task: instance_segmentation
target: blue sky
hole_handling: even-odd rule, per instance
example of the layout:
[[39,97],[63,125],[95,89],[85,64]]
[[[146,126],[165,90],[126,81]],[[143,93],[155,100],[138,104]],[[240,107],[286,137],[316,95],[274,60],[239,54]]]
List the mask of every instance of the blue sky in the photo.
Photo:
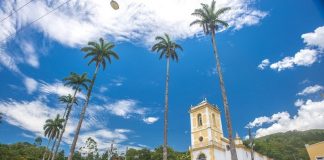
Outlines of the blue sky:
[[[131,147],[146,147],[153,148],[163,144],[163,120],[165,77],[165,60],[159,60],[157,55],[149,51],[156,35],[168,33],[185,49],[179,53],[179,63],[171,63],[169,92],[169,145],[180,151],[186,151],[190,144],[190,125],[188,111],[191,105],[196,105],[206,97],[210,103],[217,104],[223,112],[223,108],[210,38],[203,35],[199,27],[189,27],[189,23],[195,18],[190,15],[194,8],[199,7],[199,1],[150,1],[146,0],[136,1],[129,0],[120,2],[121,10],[113,11],[105,1],[74,0],[48,16],[24,29],[10,38],[7,37],[65,1],[53,4],[46,1],[33,2],[2,22],[0,34],[0,73],[1,77],[0,94],[0,111],[4,113],[4,121],[0,126],[0,143],[11,143],[22,141],[33,142],[36,135],[42,135],[42,126],[47,118],[51,118],[65,110],[64,106],[58,103],[57,97],[72,92],[69,88],[63,86],[61,80],[71,72],[93,74],[94,66],[87,67],[87,60],[83,59],[84,54],[79,49],[90,40],[97,40],[100,36],[117,44],[115,50],[120,56],[120,61],[115,61],[104,71],[100,71],[95,86],[85,122],[82,129],[79,145],[82,146],[88,136],[94,137],[98,142],[100,149],[106,149],[113,140],[120,148]],[[324,3],[317,0],[287,1],[252,1],[240,0],[232,1],[220,0],[218,7],[231,6],[233,10],[222,17],[230,23],[230,28],[217,34],[217,41],[229,102],[234,131],[239,133],[242,137],[246,135],[245,125],[253,126],[257,136],[261,136],[291,130],[302,130],[318,128],[324,128],[324,102],[320,95],[324,90],[323,85],[324,13]],[[64,148],[68,149],[81,107],[81,105],[74,108],[64,141]],[[14,8],[21,6],[28,1],[0,2],[0,16],[2,20]],[[223,127],[226,135],[225,120],[223,119]],[[201,2],[209,3],[211,1],[203,0]],[[175,4],[168,8],[169,3]],[[84,95],[80,94],[81,102]]]

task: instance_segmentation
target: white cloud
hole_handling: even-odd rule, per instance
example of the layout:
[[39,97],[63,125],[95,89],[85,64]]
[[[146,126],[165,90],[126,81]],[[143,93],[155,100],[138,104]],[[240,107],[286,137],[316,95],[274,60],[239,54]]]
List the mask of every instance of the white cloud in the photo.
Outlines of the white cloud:
[[107,91],[109,89],[107,87],[103,86],[102,85],[99,89],[99,92],[102,93]]
[[146,117],[148,118],[144,118],[143,121],[148,124],[152,124],[159,120],[159,118],[157,117]]
[[288,113],[286,112],[280,112],[276,114],[275,114],[270,117],[263,116],[261,117],[256,118],[253,122],[251,122],[246,126],[251,127],[256,127],[261,126],[266,123],[271,123],[277,121],[278,121],[283,118],[287,117]]
[[9,70],[13,72],[21,74],[21,72],[17,65],[16,60],[13,58],[2,49],[0,45],[0,64],[1,64]]
[[265,59],[261,62],[262,63],[258,65],[258,67],[260,70],[264,70],[265,68],[265,67],[269,66],[270,62],[269,59]]
[[310,33],[306,33],[301,36],[304,40],[304,44],[305,43],[309,46],[313,46],[318,47],[322,49],[324,49],[324,26],[322,26],[315,29],[315,31]]
[[319,85],[313,85],[315,86],[310,86],[306,87],[303,91],[300,92],[296,95],[307,95],[315,93],[319,91],[324,90],[324,87]]
[[[47,94],[54,94],[60,96],[65,96],[69,94],[73,95],[74,94],[74,90],[70,87],[65,86],[62,82],[56,82],[52,84],[46,83],[44,82],[40,84],[40,92]],[[76,95],[79,97],[83,99],[85,99],[86,96],[82,93],[80,92]]]
[[283,70],[292,68],[296,66],[310,66],[317,61],[321,53],[314,49],[303,49],[298,52],[292,57],[286,57],[279,61],[270,65],[270,68],[276,70],[281,71]]
[[105,105],[105,108],[112,114],[126,118],[130,118],[133,115],[139,115],[144,116],[146,111],[146,108],[138,107],[137,105],[137,101],[129,99],[125,100],[119,100],[114,103],[109,104]]
[[7,102],[3,101],[0,101],[0,112],[2,112],[6,115],[5,120],[6,121],[10,124],[32,132],[39,135],[42,135],[44,122],[49,118],[53,118],[54,116],[55,115],[59,113],[63,113],[63,110],[60,110],[48,107],[46,104],[42,102],[37,100],[28,102],[29,101],[22,101],[20,102],[18,101],[11,100]]
[[[297,52],[294,56],[289,56],[285,57],[281,60],[270,65],[270,68],[274,70],[280,71],[293,68],[297,66],[310,66],[316,62],[318,62],[320,57],[322,56],[324,49],[324,26],[322,26],[317,28],[314,32],[302,34],[301,38],[303,39],[304,43],[306,43],[306,47]],[[265,65],[261,65],[264,63],[261,63],[258,67],[261,69],[263,69],[269,65],[270,64],[266,61]]]
[[298,107],[302,106],[305,102],[305,101],[301,99],[297,99],[294,104],[297,108]]
[[20,46],[22,50],[24,55],[25,55],[26,62],[30,65],[35,68],[38,68],[39,66],[39,62],[38,57],[36,53],[33,44],[29,42],[23,41],[22,43],[21,41],[21,46]]
[[128,133],[132,131],[128,129],[127,129],[115,129],[115,132],[122,133]]
[[[49,37],[63,44],[71,46],[82,44],[92,39],[95,39],[100,36],[107,36],[120,41],[131,41],[149,44],[153,41],[155,36],[166,32],[172,34],[172,38],[181,39],[188,38],[201,31],[199,27],[189,27],[189,24],[196,18],[190,14],[197,8],[200,7],[200,3],[210,3],[210,1],[204,0],[195,1],[193,0],[163,0],[158,1],[144,0],[129,0],[119,1],[120,5],[120,9],[116,11],[110,7],[106,0],[74,0],[62,7],[57,11],[51,14],[34,24],[33,27],[41,31]],[[257,24],[266,16],[265,12],[252,8],[254,1],[244,0],[219,0],[216,7],[230,7],[233,9],[224,15],[224,17],[234,29],[240,29],[245,26],[249,26]],[[5,37],[9,34],[15,32],[15,25],[24,26],[31,22],[41,15],[43,15],[65,1],[59,1],[55,3],[47,0],[42,1],[34,1],[19,11],[16,16],[9,18],[0,33],[0,37]],[[12,8],[23,5],[25,1],[14,2],[8,1],[4,1],[1,8],[0,17],[8,14]]]
[[35,90],[36,91],[38,86],[38,82],[32,78],[28,77],[25,77],[24,80],[24,84],[27,90],[28,94],[32,94]]
[[109,85],[113,86],[117,86],[118,87],[123,85],[125,78],[121,77],[117,77],[117,78],[112,79],[110,84]]
[[[8,101],[0,101],[0,111],[6,115],[4,119],[6,121],[10,124],[18,127],[26,131],[32,132],[35,135],[39,136],[43,136],[43,126],[46,120],[50,118],[54,118],[58,114],[62,115],[64,111],[64,108],[56,108],[48,106],[47,104],[39,100],[27,101],[20,101],[10,100]],[[98,142],[98,148],[101,150],[107,149],[111,142],[118,143],[124,142],[128,139],[127,134],[133,132],[128,129],[117,129],[113,130],[109,129],[98,123],[103,123],[100,121],[93,121],[92,119],[96,115],[90,115],[85,118],[82,129],[80,134],[77,148],[84,146],[87,138],[91,137]],[[73,139],[75,127],[77,125],[79,116],[78,111],[72,110],[72,116],[69,120],[63,139],[64,143],[71,144]],[[22,133],[26,138],[31,136],[23,133]]]
[[[276,114],[274,114],[270,117],[262,117],[261,119],[266,119],[254,126],[260,126],[265,123],[269,123],[272,124],[268,127],[260,128],[257,129],[256,133],[256,137],[260,137],[275,133],[282,132],[284,132],[294,130],[298,130],[302,131],[312,129],[324,129],[324,100],[320,101],[316,101],[308,100],[298,108],[298,111],[296,115],[292,116],[287,112],[280,112]],[[249,122],[252,124],[260,119],[260,118],[256,118],[253,122]]]

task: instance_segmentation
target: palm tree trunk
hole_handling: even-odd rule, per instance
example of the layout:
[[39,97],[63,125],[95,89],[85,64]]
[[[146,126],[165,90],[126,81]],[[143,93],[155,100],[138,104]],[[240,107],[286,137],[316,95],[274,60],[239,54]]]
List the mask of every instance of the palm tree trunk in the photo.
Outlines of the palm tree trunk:
[[52,146],[51,151],[47,160],[50,160],[51,158],[51,154],[53,154],[54,147],[57,141],[57,137],[56,136]]
[[64,114],[63,115],[63,119],[66,115],[66,111],[67,113],[68,107],[69,106],[68,104],[65,108]]
[[92,89],[96,79],[97,73],[99,68],[99,64],[97,64],[96,67],[91,83],[89,88],[87,94],[86,100],[81,112],[79,121],[75,132],[76,132],[74,137],[73,142],[70,149],[70,154],[68,158],[68,160],[72,160],[74,152],[78,138],[80,131],[81,127],[85,114],[89,101],[91,95]]
[[43,155],[43,156],[42,160],[45,160],[46,153],[48,149],[49,145],[51,141],[51,139],[49,139],[48,142],[47,146]]
[[167,160],[168,155],[167,150],[167,141],[168,143],[167,139],[168,123],[168,88],[169,76],[169,72],[170,58],[167,58],[167,62],[166,75],[166,80],[165,97],[165,103],[164,120],[164,137],[163,154],[163,160]]
[[226,92],[222,74],[219,57],[217,49],[215,35],[215,31],[212,31],[212,42],[213,46],[214,54],[216,60],[217,72],[219,77],[219,81],[221,89],[221,91],[223,102],[225,113],[226,121],[227,125],[228,135],[230,143],[230,147],[231,157],[232,160],[238,160],[237,155],[235,147],[235,142],[233,141],[233,137],[232,126],[231,121],[229,107]]
[[64,125],[59,137],[57,144],[56,144],[54,152],[52,156],[51,160],[54,160],[59,148],[61,140],[62,140],[63,135],[65,131],[66,126],[68,121],[71,110],[74,103],[77,92],[79,89],[79,87],[75,89],[74,95],[73,95],[71,104],[68,104],[67,108],[67,112],[65,116],[65,120]]

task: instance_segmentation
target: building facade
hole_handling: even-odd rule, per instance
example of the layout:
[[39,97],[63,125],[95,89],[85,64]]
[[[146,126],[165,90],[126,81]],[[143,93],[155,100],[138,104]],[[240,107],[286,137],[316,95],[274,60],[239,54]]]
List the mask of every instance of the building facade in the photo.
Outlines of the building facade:
[[310,160],[324,160],[324,141],[310,145],[306,145],[306,149],[310,158]]
[[[221,119],[221,115],[220,111],[217,106],[212,105],[208,103],[206,99],[200,103],[196,106],[191,107],[189,113],[190,113],[191,129],[191,148],[190,146],[191,158],[193,160],[231,160],[231,155],[229,149],[229,140],[223,136],[223,132]],[[237,134],[235,140],[236,148],[237,152],[238,160],[251,160],[251,151],[243,145],[243,143]],[[267,160],[271,158],[269,158],[258,153],[254,152],[254,160]]]

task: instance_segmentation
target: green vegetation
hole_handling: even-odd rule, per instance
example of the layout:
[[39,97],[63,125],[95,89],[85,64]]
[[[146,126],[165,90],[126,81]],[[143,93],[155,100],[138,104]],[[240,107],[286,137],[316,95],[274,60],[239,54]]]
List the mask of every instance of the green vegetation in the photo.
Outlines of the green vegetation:
[[238,160],[234,142],[233,139],[233,134],[229,108],[227,96],[224,82],[222,72],[220,60],[216,43],[216,31],[228,27],[228,23],[220,18],[227,11],[231,9],[227,7],[216,10],[216,2],[217,1],[213,0],[210,5],[201,3],[201,8],[197,9],[196,8],[192,14],[192,15],[197,17],[197,19],[193,21],[190,25],[190,26],[194,25],[198,25],[203,28],[205,35],[210,35],[211,37],[213,49],[213,53],[215,58],[216,64],[217,74],[219,79],[219,83],[221,90],[222,97],[224,108],[228,134],[229,142],[230,140],[230,145],[231,159],[234,160]]
[[25,142],[18,142],[20,143],[12,144],[0,144],[0,150],[1,160],[37,160],[42,159],[43,155],[43,154],[45,151],[45,147],[38,147],[29,143]]
[[[278,133],[270,135],[255,139],[255,145],[254,149],[259,153],[263,154],[278,160],[297,159],[309,159],[305,146],[305,144],[313,144],[322,141],[324,141],[324,130],[309,130],[307,131],[291,131],[284,133]],[[244,141],[244,145],[248,146],[248,141]]]
[[[126,154],[127,160],[161,160],[163,157],[163,146],[156,148],[152,151],[151,151],[147,149],[135,150],[137,149],[129,149]],[[173,150],[172,148],[168,147],[167,150],[168,156],[168,160],[191,160],[189,152],[178,152]]]
[[152,51],[159,53],[160,53],[159,59],[160,58],[161,60],[164,56],[167,60],[166,67],[166,79],[165,98],[165,102],[164,121],[164,134],[163,153],[163,160],[167,160],[168,155],[167,144],[167,138],[168,118],[168,87],[170,74],[169,73],[170,59],[175,61],[178,62],[178,59],[177,50],[181,50],[182,52],[183,48],[180,45],[176,43],[171,40],[168,34],[165,34],[164,37],[158,36],[155,38],[158,42],[152,46]]
[[[138,149],[140,150],[132,149],[128,149],[127,154],[122,153],[118,155],[117,149],[114,148],[113,150],[107,151],[100,155],[97,148],[97,143],[93,139],[89,137],[87,141],[85,146],[81,147],[80,150],[74,153],[73,160],[108,160],[109,157],[111,157],[110,160],[125,160],[126,157],[129,160],[161,160],[163,156],[163,146],[159,147],[151,151],[148,149]],[[25,142],[21,142],[14,144],[0,144],[0,150],[1,160],[37,160],[41,159],[46,149],[44,146],[38,146]],[[175,151],[171,148],[168,147],[168,160],[190,160],[190,152],[179,152]],[[54,159],[57,160],[67,160],[66,154],[65,156],[64,150],[61,150]]]

